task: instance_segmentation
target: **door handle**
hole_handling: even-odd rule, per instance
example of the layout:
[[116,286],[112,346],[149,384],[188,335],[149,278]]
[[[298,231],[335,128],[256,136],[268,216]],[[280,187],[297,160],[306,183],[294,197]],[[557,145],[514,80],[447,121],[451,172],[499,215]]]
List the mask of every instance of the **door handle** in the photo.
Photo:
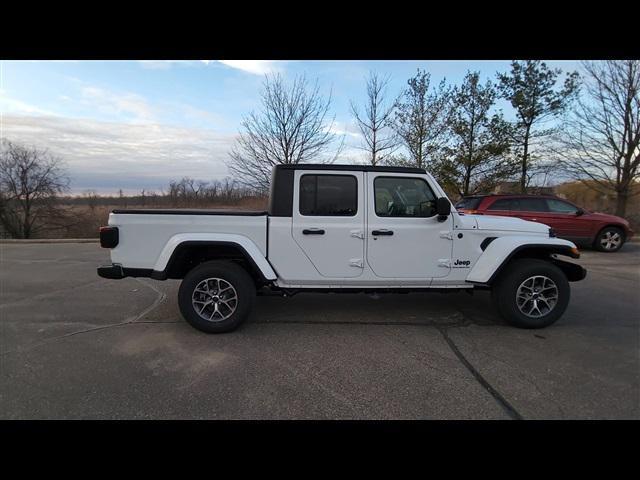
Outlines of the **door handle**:
[[305,229],[301,232],[305,235],[323,235],[325,234],[325,230],[323,229]]
[[374,230],[372,231],[372,235],[377,236],[391,236],[395,233],[393,231],[384,229],[382,230]]

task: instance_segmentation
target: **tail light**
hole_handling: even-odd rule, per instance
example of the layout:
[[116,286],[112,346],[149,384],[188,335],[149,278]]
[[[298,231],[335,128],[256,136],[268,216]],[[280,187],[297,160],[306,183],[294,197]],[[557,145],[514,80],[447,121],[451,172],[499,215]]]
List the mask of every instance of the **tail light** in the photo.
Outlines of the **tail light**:
[[117,227],[104,226],[99,228],[100,238],[100,243],[101,247],[106,248],[114,248],[118,245],[119,241],[119,231]]

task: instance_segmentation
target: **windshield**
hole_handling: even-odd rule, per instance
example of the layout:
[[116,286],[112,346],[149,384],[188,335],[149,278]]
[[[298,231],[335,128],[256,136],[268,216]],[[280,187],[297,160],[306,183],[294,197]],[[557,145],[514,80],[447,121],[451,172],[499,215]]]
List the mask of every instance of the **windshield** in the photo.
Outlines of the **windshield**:
[[483,197],[465,197],[459,201],[455,204],[456,209],[465,209],[472,210],[477,209]]

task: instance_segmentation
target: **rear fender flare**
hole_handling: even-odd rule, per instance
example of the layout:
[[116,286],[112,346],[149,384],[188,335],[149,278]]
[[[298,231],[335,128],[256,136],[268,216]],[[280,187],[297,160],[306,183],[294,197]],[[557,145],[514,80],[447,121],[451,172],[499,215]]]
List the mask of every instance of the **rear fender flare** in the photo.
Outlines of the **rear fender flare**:
[[253,241],[246,236],[234,234],[189,233],[187,234],[178,234],[171,237],[166,244],[156,262],[153,270],[158,274],[165,271],[170,260],[173,254],[179,246],[186,243],[189,244],[195,243],[200,244],[220,244],[237,246],[261,273],[265,280],[272,281],[277,278],[276,274],[264,255]]

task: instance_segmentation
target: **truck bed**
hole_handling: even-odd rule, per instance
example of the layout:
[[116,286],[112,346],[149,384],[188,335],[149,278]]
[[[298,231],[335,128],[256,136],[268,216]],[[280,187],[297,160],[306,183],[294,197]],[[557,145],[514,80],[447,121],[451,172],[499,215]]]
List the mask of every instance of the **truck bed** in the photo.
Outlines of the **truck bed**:
[[267,253],[267,213],[258,211],[191,209],[118,209],[112,211],[109,217],[109,226],[116,226],[119,230],[119,244],[111,250],[112,263],[118,263],[130,268],[145,269],[155,268],[163,250],[169,244],[170,238],[185,234],[222,234],[247,237],[256,245],[265,258]]
[[160,215],[220,215],[243,216],[260,216],[267,215],[267,211],[239,210],[205,209],[116,209],[111,212],[114,214],[129,214]]

